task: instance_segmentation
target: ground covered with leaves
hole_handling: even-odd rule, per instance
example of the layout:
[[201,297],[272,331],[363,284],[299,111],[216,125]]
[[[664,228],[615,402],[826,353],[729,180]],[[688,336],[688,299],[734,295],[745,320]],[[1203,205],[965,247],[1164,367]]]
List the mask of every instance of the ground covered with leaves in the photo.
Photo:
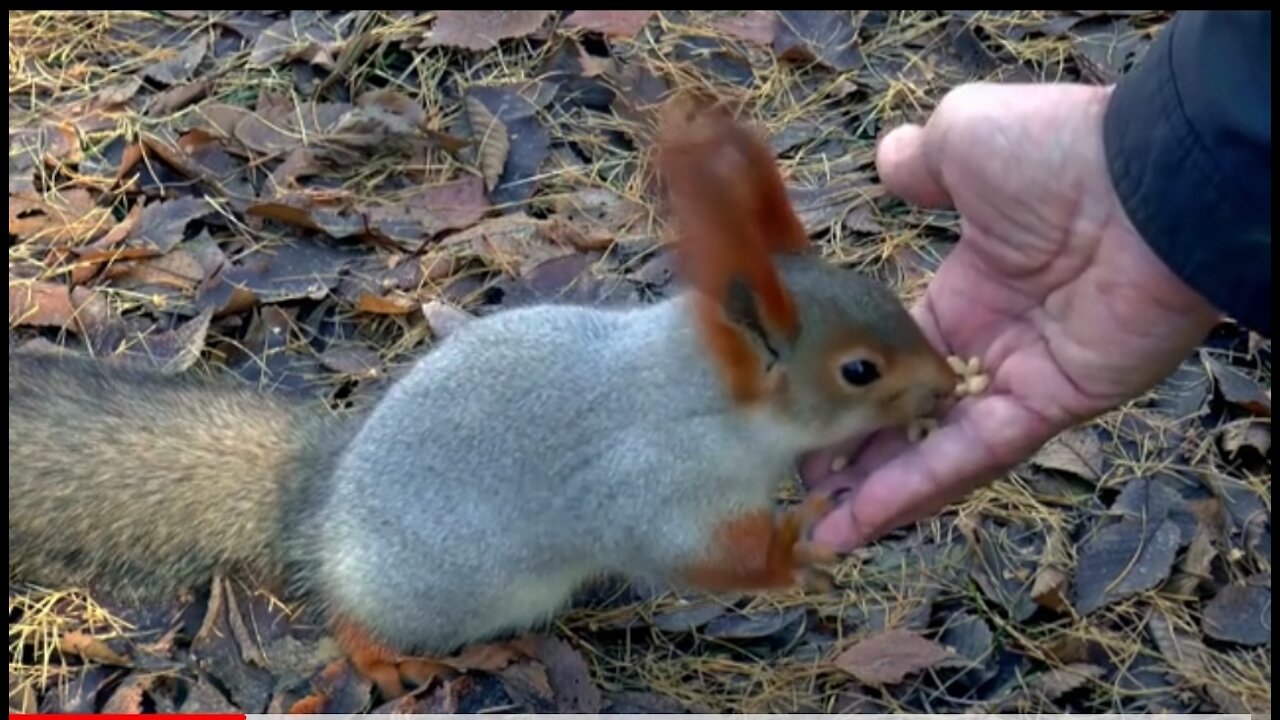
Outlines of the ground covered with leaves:
[[[1133,65],[1167,16],[1133,11],[1029,13],[782,11],[692,13],[635,11],[9,13],[9,351],[65,349],[181,371],[216,364],[277,392],[310,393],[336,407],[359,412],[412,359],[468,318],[532,302],[651,303],[673,289],[647,155],[655,106],[670,88],[699,81],[736,95],[769,136],[805,225],[833,262],[885,278],[911,300],[957,236],[954,215],[910,209],[884,192],[873,171],[874,138],[891,125],[925,116],[950,86],[973,79],[1111,82]],[[302,697],[323,698],[325,710],[637,712],[709,711],[838,712],[1021,710],[1270,712],[1271,644],[1270,345],[1228,323],[1157,392],[1063,436],[1010,476],[932,521],[895,534],[842,564],[836,591],[703,599],[628,588],[596,590],[544,635],[458,659],[459,675],[385,707],[335,653],[331,638],[258,589],[225,580],[165,607],[134,607],[85,589],[10,587],[10,708],[50,711],[281,710]]]

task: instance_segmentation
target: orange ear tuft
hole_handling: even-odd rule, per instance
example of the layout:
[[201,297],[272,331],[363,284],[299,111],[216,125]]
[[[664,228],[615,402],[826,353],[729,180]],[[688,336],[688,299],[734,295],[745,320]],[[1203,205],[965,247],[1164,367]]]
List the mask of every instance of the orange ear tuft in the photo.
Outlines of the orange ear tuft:
[[712,305],[699,313],[708,341],[734,387],[741,388],[740,398],[754,393],[749,388],[762,384],[763,372],[741,333],[722,318],[714,321],[734,282],[743,282],[751,292],[763,326],[771,335],[793,341],[798,330],[798,318],[792,299],[773,266],[772,254],[804,251],[810,243],[788,199],[784,184],[766,144],[734,120],[727,109],[704,95],[691,92],[673,99],[664,109],[656,163],[666,189],[678,237],[677,250],[683,275]]

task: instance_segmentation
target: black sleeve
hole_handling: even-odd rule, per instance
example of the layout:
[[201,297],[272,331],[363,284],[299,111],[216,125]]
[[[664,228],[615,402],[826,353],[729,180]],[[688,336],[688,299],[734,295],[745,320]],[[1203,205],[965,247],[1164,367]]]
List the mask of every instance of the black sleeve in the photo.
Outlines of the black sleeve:
[[1271,98],[1270,11],[1179,12],[1162,31],[1139,66],[1118,82],[1105,117],[1104,138],[1113,182],[1132,223],[1171,269],[1224,313],[1258,333],[1270,336],[1272,317],[1271,278]]

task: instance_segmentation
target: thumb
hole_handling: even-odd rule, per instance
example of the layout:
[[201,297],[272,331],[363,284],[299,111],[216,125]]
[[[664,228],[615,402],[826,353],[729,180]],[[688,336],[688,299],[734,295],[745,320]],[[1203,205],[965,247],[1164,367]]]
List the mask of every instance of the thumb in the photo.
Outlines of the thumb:
[[882,138],[876,149],[876,164],[878,173],[889,191],[911,203],[928,207],[941,207],[949,205],[951,201],[949,194],[939,181],[936,170],[937,160],[927,140],[928,130],[918,125],[905,125],[895,129]]

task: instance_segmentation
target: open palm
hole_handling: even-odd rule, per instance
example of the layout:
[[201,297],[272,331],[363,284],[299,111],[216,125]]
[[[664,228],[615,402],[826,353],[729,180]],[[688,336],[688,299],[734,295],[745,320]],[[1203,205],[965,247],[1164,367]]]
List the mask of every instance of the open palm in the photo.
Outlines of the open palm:
[[[876,162],[888,189],[912,203],[954,207],[961,216],[961,240],[938,270],[915,314],[928,336],[944,353],[979,358],[991,381],[986,393],[959,403],[923,443],[910,447],[899,433],[888,433],[802,458],[799,473],[813,489],[850,488],[841,505],[818,526],[815,540],[848,550],[897,527],[927,517],[1030,456],[1057,433],[1144,392],[1175,369],[1218,320],[1214,308],[1175,277],[1149,249],[1129,223],[1111,184],[1104,155],[1102,125],[1109,89],[1077,85],[974,85],[959,88],[946,97],[925,127],[901,127],[882,141]],[[853,460],[840,472],[830,471],[837,452]]]

